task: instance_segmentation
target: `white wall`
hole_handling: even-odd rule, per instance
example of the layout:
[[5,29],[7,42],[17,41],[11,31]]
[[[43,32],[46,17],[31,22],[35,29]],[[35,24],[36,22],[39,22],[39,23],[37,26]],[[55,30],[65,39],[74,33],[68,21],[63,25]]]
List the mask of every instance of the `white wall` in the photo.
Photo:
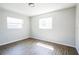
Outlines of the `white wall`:
[[[34,38],[35,38],[48,41],[57,43],[70,46],[74,47],[75,45],[74,41],[75,43],[75,7],[73,7],[71,8],[65,9],[57,11],[44,14],[36,16],[31,17],[32,33],[31,31],[32,34],[30,35]],[[38,24],[39,19],[44,17],[52,17],[53,19],[53,28],[50,30],[43,30],[39,29]]]
[[[23,15],[18,14],[13,12],[2,9],[0,9],[0,45],[6,44],[9,43],[23,39],[24,39],[29,37],[29,17],[27,17]],[[21,19],[23,19],[24,20],[24,24],[22,29],[8,29],[7,26],[7,16],[16,18]]]
[[77,4],[76,9],[76,27],[75,25],[76,29],[76,43],[75,41],[76,45],[76,48],[79,54],[79,4]]

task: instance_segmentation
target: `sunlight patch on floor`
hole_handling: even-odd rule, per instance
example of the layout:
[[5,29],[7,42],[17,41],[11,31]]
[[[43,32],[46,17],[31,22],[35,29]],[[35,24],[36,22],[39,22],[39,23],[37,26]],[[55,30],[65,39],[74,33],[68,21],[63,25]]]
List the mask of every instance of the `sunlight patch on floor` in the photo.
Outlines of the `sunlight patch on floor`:
[[52,50],[54,50],[54,47],[50,46],[49,45],[38,42],[36,45],[46,48]]

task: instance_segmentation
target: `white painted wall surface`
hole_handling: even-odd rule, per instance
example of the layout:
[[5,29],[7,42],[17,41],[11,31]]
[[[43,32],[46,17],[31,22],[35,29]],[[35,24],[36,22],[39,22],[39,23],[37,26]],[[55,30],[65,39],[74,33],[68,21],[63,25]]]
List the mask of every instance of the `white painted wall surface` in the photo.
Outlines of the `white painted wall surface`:
[[75,40],[76,38],[76,43],[75,41],[76,45],[76,48],[79,54],[79,4],[77,4],[76,9],[76,27],[75,25],[76,29],[76,33],[75,33],[76,35]]
[[[57,11],[44,14],[36,16],[31,17],[31,26],[32,24],[31,28],[32,26],[31,31],[32,29],[31,34],[31,35],[34,39],[35,38],[43,40],[57,43],[65,45],[74,47],[75,45],[75,7],[70,8]],[[39,27],[38,23],[40,22],[38,22],[40,18],[44,18],[42,17],[52,17],[53,19],[53,24],[52,29],[46,30],[39,29],[39,28],[38,25]]]
[[[13,12],[2,9],[0,9],[0,45],[1,45],[13,42],[23,39],[30,37],[29,36],[29,17],[27,17],[23,15],[18,14]],[[7,26],[7,16],[12,17],[19,19],[23,19],[24,20],[24,24],[22,29],[8,29]]]

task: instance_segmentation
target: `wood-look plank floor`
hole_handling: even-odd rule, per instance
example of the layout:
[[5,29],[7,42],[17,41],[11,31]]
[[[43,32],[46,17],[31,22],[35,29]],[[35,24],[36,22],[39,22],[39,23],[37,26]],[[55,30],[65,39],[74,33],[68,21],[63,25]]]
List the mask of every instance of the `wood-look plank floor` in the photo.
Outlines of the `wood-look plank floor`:
[[27,39],[13,43],[2,46],[0,46],[0,55],[78,55],[78,54],[75,48],[71,47],[58,44],[45,41],[35,39],[31,38]]

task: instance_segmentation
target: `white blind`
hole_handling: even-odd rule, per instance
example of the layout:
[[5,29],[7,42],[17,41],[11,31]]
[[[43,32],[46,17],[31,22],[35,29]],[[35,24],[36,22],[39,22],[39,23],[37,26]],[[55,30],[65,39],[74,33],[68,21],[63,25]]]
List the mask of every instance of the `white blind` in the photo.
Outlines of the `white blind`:
[[47,17],[49,18],[43,18],[39,19],[39,28],[42,29],[52,29],[52,17]]
[[23,26],[23,20],[21,19],[19,19],[11,17],[7,17],[7,28],[10,29],[21,29]]

